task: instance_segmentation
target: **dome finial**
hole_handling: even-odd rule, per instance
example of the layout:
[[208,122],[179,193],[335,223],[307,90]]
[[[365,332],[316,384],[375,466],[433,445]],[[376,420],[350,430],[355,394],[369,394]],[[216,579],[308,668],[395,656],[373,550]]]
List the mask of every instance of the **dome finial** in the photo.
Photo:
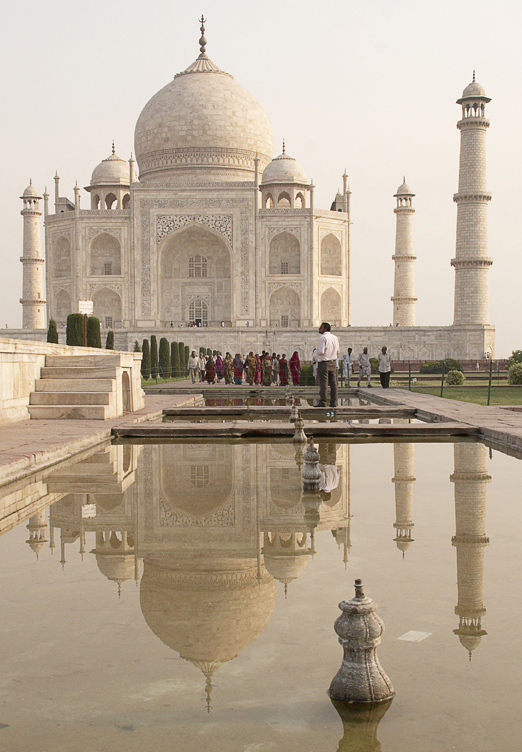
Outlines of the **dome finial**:
[[283,154],[287,153],[285,151],[285,140],[283,137],[282,148],[282,152]]
[[204,22],[205,24],[206,20],[202,14],[201,18],[199,19],[201,23],[200,32],[201,30],[201,36],[199,41],[200,47],[200,55],[205,57],[206,53],[206,45],[207,41],[204,35],[205,29]]
[[475,69],[473,69],[473,71],[472,82],[475,83]]
[[113,138],[112,143],[112,153],[114,156],[115,152],[115,143]]
[[406,183],[405,176],[403,176],[403,184],[405,184]]

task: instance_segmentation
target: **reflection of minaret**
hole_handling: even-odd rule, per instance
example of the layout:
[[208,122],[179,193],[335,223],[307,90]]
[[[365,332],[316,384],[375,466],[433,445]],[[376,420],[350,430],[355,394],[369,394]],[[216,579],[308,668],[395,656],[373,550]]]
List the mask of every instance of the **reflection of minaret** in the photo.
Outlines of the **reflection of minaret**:
[[26,541],[34,552],[38,558],[39,553],[44,547],[47,541],[45,537],[45,531],[47,527],[47,524],[45,520],[45,510],[42,510],[31,517],[27,526],[26,526],[29,531],[29,539]]
[[[413,527],[412,514],[413,485],[416,479],[413,474],[414,470],[414,445],[410,443],[394,443],[394,476],[391,481],[395,484],[395,496],[396,518],[394,525],[396,532],[395,542],[404,555],[414,540],[411,536]],[[395,419],[395,423],[407,421],[404,419]]]
[[459,636],[461,644],[468,650],[471,661],[471,653],[479,644],[482,636],[486,634],[481,625],[481,618],[486,612],[483,606],[483,581],[484,549],[490,541],[485,534],[486,502],[486,486],[491,479],[487,472],[487,448],[481,444],[455,443],[454,448],[455,470],[450,479],[455,485],[456,534],[451,540],[457,551],[457,572],[458,602],[454,612],[459,616],[459,627],[453,632]]
[[99,570],[109,579],[117,583],[118,587],[118,594],[120,596],[122,583],[132,578],[138,579],[137,567],[139,567],[139,561],[135,555],[134,537],[131,531],[124,530],[96,530],[96,547],[90,552],[96,555],[96,559]]

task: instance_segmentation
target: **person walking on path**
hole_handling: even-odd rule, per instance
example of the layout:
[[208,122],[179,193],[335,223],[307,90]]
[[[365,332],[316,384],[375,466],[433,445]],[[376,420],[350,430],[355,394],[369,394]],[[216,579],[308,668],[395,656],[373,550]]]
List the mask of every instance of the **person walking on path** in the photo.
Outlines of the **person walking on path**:
[[232,384],[232,373],[233,363],[232,358],[229,352],[226,352],[225,359],[223,365],[223,373],[226,385]]
[[343,355],[342,362],[344,379],[345,377],[346,386],[349,386],[351,377],[353,372],[353,368],[354,358],[352,352],[352,348],[348,348],[347,353]]
[[389,384],[391,371],[391,358],[387,351],[387,347],[383,346],[378,356],[378,366],[381,384],[383,389],[389,388]]
[[223,377],[223,360],[221,356],[221,352],[218,351],[216,358],[216,375],[218,383],[220,382],[220,381]]
[[209,355],[206,363],[206,367],[205,380],[210,384],[215,384],[216,375],[216,371],[215,362],[213,356]]
[[320,337],[317,348],[319,388],[319,401],[316,407],[326,407],[327,393],[327,387],[330,386],[330,407],[337,407],[337,364],[340,348],[338,337],[331,333],[331,325],[327,322],[323,322],[319,328]]
[[205,356],[203,352],[200,352],[199,359],[199,369],[200,381],[204,383],[205,376],[205,372],[206,360]]
[[199,359],[194,349],[188,359],[188,369],[193,383],[195,383],[197,376],[199,372]]
[[241,385],[243,376],[244,364],[240,354],[236,353],[233,363],[234,373],[234,383],[237,385]]
[[253,351],[250,352],[246,359],[246,368],[247,372],[246,377],[247,381],[250,386],[253,386],[255,378],[256,366],[256,360]]
[[362,378],[366,376],[367,380],[367,384],[368,388],[371,388],[371,365],[367,347],[364,347],[362,353],[360,353],[357,360],[359,367],[359,371],[357,387],[360,387]]
[[280,386],[288,386],[289,368],[285,353],[284,352],[279,362],[279,370]]
[[293,386],[299,386],[300,383],[301,369],[299,356],[297,351],[294,352],[290,359],[289,364],[292,380]]
[[272,359],[269,353],[267,351],[263,360],[263,367],[262,382],[263,386],[271,386],[272,382]]

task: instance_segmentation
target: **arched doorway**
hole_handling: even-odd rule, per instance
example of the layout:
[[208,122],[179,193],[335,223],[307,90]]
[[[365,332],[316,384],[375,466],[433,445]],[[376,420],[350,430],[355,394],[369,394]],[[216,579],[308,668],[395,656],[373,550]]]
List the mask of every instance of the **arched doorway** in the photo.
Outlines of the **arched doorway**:
[[274,292],[271,296],[269,308],[270,322],[270,327],[280,327],[284,328],[300,326],[300,299],[298,293],[287,287],[283,287]]

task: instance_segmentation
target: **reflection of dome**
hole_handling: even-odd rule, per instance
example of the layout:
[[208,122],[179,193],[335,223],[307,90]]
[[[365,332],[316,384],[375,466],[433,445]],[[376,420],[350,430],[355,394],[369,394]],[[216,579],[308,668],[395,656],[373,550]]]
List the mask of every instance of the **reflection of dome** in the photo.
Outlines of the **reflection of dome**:
[[124,499],[124,493],[118,494],[91,494],[91,502],[96,504],[97,508],[105,512],[109,512],[113,511],[123,503]]
[[412,541],[411,539],[407,539],[395,538],[395,541],[398,549],[402,551],[404,553],[410,548]]
[[100,163],[93,171],[91,179],[91,186],[104,185],[129,185],[130,179],[129,167],[128,162],[118,157],[114,152]]
[[295,183],[307,185],[307,180],[305,172],[298,162],[284,152],[280,155],[273,159],[263,172],[262,181],[263,185],[275,183]]
[[267,570],[274,578],[283,583],[287,584],[299,577],[306,567],[308,562],[308,556],[304,554],[292,556],[272,556],[265,554],[264,559]]
[[97,565],[101,573],[108,579],[116,582],[119,584],[134,577],[135,569],[135,564],[134,553],[130,552],[126,554],[106,554],[97,552],[96,557]]
[[256,154],[259,158],[261,171],[270,160],[273,152],[273,138],[271,125],[267,115],[257,100],[228,74],[222,71],[202,52],[197,60],[150,99],[139,116],[135,132],[135,151],[140,170],[140,181],[171,179],[181,172],[186,180],[198,173],[205,180],[253,180]]
[[211,673],[222,664],[232,659],[262,633],[270,621],[276,600],[275,582],[265,569],[261,568],[261,579],[257,580],[257,561],[249,559],[221,559],[206,563],[201,559],[177,570],[172,559],[146,558],[140,590],[140,601],[143,615],[149,627],[163,643],[197,666],[205,673]]

